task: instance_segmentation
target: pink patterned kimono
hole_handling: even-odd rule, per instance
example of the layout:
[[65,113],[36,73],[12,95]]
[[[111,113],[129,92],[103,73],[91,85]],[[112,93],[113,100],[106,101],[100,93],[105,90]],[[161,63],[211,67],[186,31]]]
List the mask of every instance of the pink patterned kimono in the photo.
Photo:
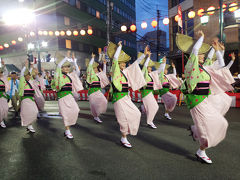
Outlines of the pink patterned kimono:
[[229,110],[231,103],[232,99],[224,92],[233,90],[233,87],[230,85],[235,81],[228,70],[230,69],[224,68],[217,70],[209,66],[204,67],[211,76],[210,87],[211,91],[211,95],[202,102],[192,109],[190,111],[195,125],[191,127],[195,138],[195,139],[199,140],[201,146],[207,148],[214,147],[219,143],[225,138],[228,126],[228,122],[224,117],[225,113]]
[[[135,135],[137,134],[139,127],[140,122],[141,114],[137,107],[135,105],[131,100],[130,95],[126,96],[114,103],[114,109],[117,120],[120,126],[120,130],[123,134],[128,135],[128,134]],[[128,84],[130,88],[131,87],[133,91],[135,91],[141,88],[146,85],[146,82],[140,68],[138,64],[138,62],[134,62],[134,63],[124,70],[123,71],[128,80]]]
[[[94,117],[98,117],[101,114],[106,112],[107,108],[107,106],[108,102],[106,98],[100,90],[97,91],[89,95],[89,100],[91,112]],[[105,88],[109,83],[109,81],[107,77],[105,71],[104,73],[103,71],[96,74],[98,77],[100,81],[101,88]]]
[[[22,126],[26,126],[31,125],[35,120],[36,122],[38,111],[38,109],[36,104],[35,101],[32,100],[28,98],[26,98],[21,101],[21,112],[20,110],[21,122]],[[37,90],[39,90],[38,86],[34,86],[34,83],[31,79],[29,82],[35,91],[35,94]]]
[[[149,93],[148,95],[143,98],[142,99],[144,107],[146,112],[147,118],[147,124],[149,124],[153,123],[154,118],[159,108],[159,106],[155,98],[154,97],[153,93]],[[158,72],[159,71],[154,71],[150,73],[149,74],[154,82],[153,85],[153,89],[156,90],[161,89],[162,87],[162,86],[159,79]]]
[[[2,122],[2,120],[7,118],[8,114],[8,103],[6,98],[2,97],[0,99],[0,122]],[[10,90],[10,85],[7,79],[7,77],[3,77],[1,78],[0,79],[4,82],[5,88],[5,93]]]
[[39,83],[38,81],[34,80],[33,81],[33,87],[35,91],[34,99],[36,103],[39,110],[42,111],[44,110],[45,100],[42,93],[41,92],[39,88],[39,84],[42,90],[42,87]]
[[[177,98],[176,95],[173,94],[169,92],[168,92],[161,96],[161,97],[164,103],[165,109],[166,111],[171,112],[174,110],[177,102]],[[168,80],[170,85],[172,89],[176,89],[180,87],[181,85],[181,84],[178,79],[177,79],[175,74],[167,74],[169,75],[165,75]]]

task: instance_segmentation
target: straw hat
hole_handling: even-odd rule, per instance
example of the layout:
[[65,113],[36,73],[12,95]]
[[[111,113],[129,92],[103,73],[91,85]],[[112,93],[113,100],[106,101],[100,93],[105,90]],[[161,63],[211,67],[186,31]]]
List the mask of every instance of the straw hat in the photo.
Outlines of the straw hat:
[[[148,67],[155,67],[157,70],[159,68],[160,64],[159,62],[156,62],[150,59],[149,64],[148,62]],[[147,58],[146,56],[140,63],[140,65],[144,65],[145,62]],[[142,56],[144,54],[141,52],[138,53],[138,58]]]
[[[65,56],[66,52],[61,52],[57,51],[55,54],[55,56],[56,62],[54,63],[58,64],[66,57],[66,54]],[[62,66],[62,67],[67,66],[71,66],[71,63],[68,61],[66,61]]]
[[[109,58],[113,59],[115,53],[117,49],[117,45],[111,42],[108,44],[107,52],[107,56],[108,54]],[[119,57],[118,60],[119,63],[124,63],[128,62],[131,58],[130,56],[126,54],[122,49]]]
[[[88,67],[90,61],[88,57],[87,59],[86,57],[85,62],[86,67]],[[92,64],[93,68],[97,68],[99,65],[100,64],[94,61],[93,66]]]
[[[191,37],[183,34],[177,33],[176,38],[176,43],[179,49],[183,52],[189,54],[191,54],[193,47],[196,41]],[[199,50],[199,54],[204,54],[208,52],[210,48],[210,45],[209,45],[205,43],[204,42]]]
[[24,73],[24,76],[31,75],[30,71],[28,70],[30,69],[26,69]]

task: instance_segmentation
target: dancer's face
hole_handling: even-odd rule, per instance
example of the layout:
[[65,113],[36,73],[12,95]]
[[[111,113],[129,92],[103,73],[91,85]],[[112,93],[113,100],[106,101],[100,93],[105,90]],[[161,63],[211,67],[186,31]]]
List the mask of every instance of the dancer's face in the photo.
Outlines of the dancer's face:
[[119,66],[121,70],[124,70],[126,67],[126,63],[119,63]]
[[204,56],[205,58],[204,54],[200,54],[199,56],[198,54],[198,58],[199,64],[203,64],[204,62]]
[[25,77],[25,80],[28,81],[31,79],[31,75],[29,74],[28,73]]
[[95,67],[94,70],[95,73],[98,73],[99,72],[97,67]]
[[168,74],[168,70],[166,68],[164,71],[164,74]]
[[17,75],[15,74],[11,74],[11,78],[14,80],[18,79],[17,78]]
[[151,73],[152,71],[152,67],[148,66],[150,67],[147,67],[148,73]]
[[63,66],[62,68],[62,72],[65,73],[69,73],[70,71],[70,66]]

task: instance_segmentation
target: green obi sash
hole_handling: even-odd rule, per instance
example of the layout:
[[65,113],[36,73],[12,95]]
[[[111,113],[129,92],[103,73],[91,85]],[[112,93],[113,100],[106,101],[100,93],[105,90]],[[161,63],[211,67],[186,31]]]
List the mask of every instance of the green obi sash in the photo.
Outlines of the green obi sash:
[[28,99],[32,99],[30,100],[35,101],[34,98],[35,97],[30,96],[21,96],[20,100],[23,101],[21,100]]
[[61,91],[57,92],[57,96],[59,100],[60,99],[70,94],[73,95],[71,91]]
[[113,92],[112,98],[112,102],[113,104],[124,97],[128,95],[128,92]]
[[205,100],[203,99],[206,99],[211,93],[209,89],[209,94],[207,95],[199,95],[191,94],[187,94],[183,97],[185,97],[184,99],[186,103],[188,108],[191,109],[198,105],[199,104]]
[[167,93],[168,91],[169,93],[169,88],[163,88],[159,90],[159,95],[161,96]]
[[3,98],[1,97],[8,99],[10,98],[9,95],[8,95],[4,92],[0,92],[0,98]]
[[88,95],[92,95],[91,94],[96,92],[100,90],[101,92],[101,88],[97,87],[95,88],[89,88],[88,93]]
[[150,89],[142,89],[140,91],[143,99],[145,97],[149,94],[152,93],[154,93],[154,90]]

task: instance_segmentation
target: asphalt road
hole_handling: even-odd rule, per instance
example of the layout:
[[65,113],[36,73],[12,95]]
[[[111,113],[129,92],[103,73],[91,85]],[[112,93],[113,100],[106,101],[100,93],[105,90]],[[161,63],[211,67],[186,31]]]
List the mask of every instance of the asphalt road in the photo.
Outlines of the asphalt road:
[[154,130],[147,127],[146,124],[145,116],[142,116],[141,124],[138,135],[129,139],[134,148],[130,149],[123,148],[120,144],[120,136],[119,127],[115,118],[112,104],[109,103],[109,107],[107,113],[101,116],[104,124],[96,124],[91,116],[88,102],[79,102],[81,110],[77,124],[71,128],[75,140],[68,140],[63,137],[64,128],[62,120],[58,113],[57,102],[47,102],[45,110],[49,113],[33,124],[37,132],[33,135],[28,134],[25,128],[20,126],[20,119],[13,118],[13,113],[9,112],[9,119],[6,123],[8,129],[0,129],[0,179],[3,180],[13,179],[22,180],[54,179],[58,180],[63,179],[69,180],[73,179],[94,180],[98,179],[121,180],[125,179],[134,180],[142,180],[186,179],[203,180],[207,179],[222,180],[240,180],[240,109],[235,108],[231,108],[226,116],[229,122],[229,127],[226,139],[216,147],[208,150],[207,153],[213,161],[213,165],[202,164],[196,160],[194,155],[198,147],[198,142],[193,142],[186,129],[192,122],[187,106],[177,107],[172,114],[172,121],[166,120],[163,116],[163,106],[160,104],[160,109],[155,119],[155,123],[158,128]]

